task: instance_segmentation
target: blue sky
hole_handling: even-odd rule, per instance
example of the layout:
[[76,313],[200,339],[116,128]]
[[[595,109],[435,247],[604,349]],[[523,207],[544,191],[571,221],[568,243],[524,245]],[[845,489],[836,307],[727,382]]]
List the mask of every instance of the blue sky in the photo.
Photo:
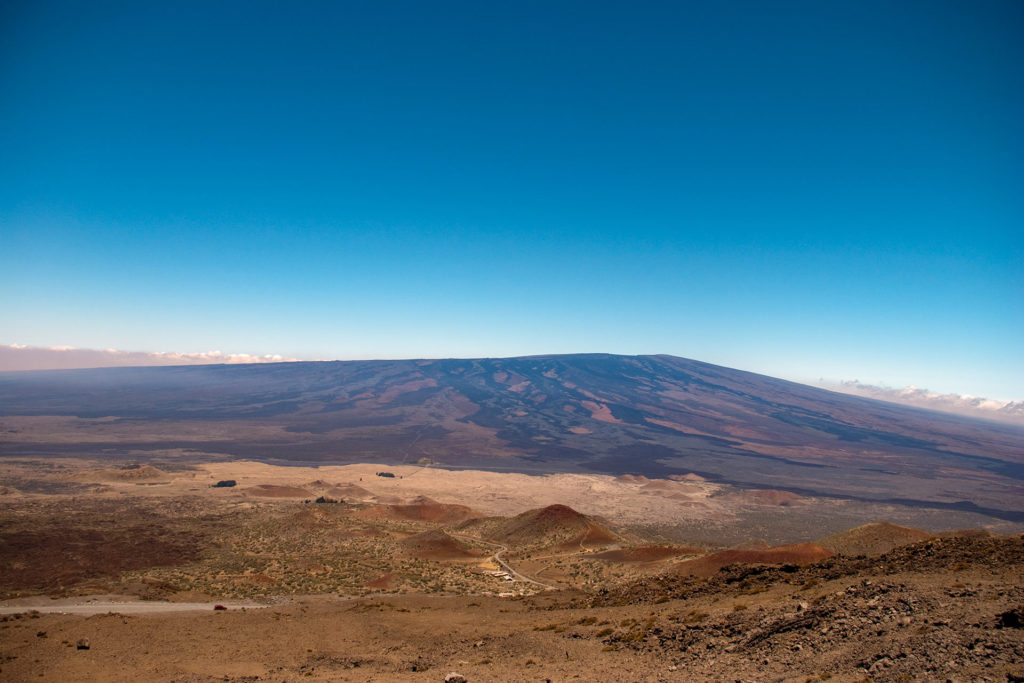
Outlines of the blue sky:
[[1024,15],[1017,1],[637,3],[553,2],[96,3],[4,2],[0,20],[0,343],[175,351],[219,350],[307,358],[494,356],[566,352],[669,353],[804,381],[852,379],[1006,398],[1024,398]]

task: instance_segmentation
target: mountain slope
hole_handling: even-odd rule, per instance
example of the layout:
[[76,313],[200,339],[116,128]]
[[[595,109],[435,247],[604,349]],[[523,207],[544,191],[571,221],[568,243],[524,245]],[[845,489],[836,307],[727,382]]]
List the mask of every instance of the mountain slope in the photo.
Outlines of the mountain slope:
[[662,477],[692,473],[741,487],[969,510],[1024,522],[1024,429],[835,393],[760,375],[669,356],[622,356],[590,354],[497,359],[289,363],[276,365],[125,368],[0,374],[0,446],[7,455],[139,454],[176,449],[202,457],[233,457],[309,463],[413,462],[424,457],[446,467],[500,468],[524,472],[582,471]]
[[507,520],[503,520],[492,529],[488,530],[491,538],[515,547],[548,546],[555,545],[565,548],[600,547],[610,545],[622,541],[617,535],[593,519],[565,505],[556,504],[542,508],[527,511]]
[[881,555],[896,548],[931,538],[932,534],[921,530],[883,522],[864,525],[820,539],[817,543],[836,554],[849,555]]

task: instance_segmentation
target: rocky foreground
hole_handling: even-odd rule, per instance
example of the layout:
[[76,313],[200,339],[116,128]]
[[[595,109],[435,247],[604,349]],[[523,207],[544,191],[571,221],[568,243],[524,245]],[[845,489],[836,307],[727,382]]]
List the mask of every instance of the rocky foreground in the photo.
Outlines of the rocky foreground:
[[[700,677],[771,680],[813,664],[817,677],[849,676],[875,680],[1024,680],[1024,536],[1004,538],[942,538],[899,548],[880,557],[835,557],[804,567],[729,566],[707,580],[673,575],[648,579],[581,601],[592,606],[709,597],[730,602],[732,611],[717,616],[695,611],[665,624],[650,621],[629,631],[610,634],[607,640],[612,647],[669,656],[676,668]],[[756,600],[755,596],[775,591],[782,600]]]
[[[937,538],[897,549],[879,557],[835,557],[807,566],[727,566],[707,579],[671,574],[639,580],[595,594],[552,592],[512,599],[479,596],[385,595],[355,599],[321,596],[289,600],[261,609],[142,615],[100,614],[91,616],[26,613],[4,617],[0,625],[0,676],[3,680],[334,681],[442,681],[453,671],[469,681],[688,681],[692,680],[763,681],[1024,681],[1024,580],[1024,536],[984,538]],[[90,645],[86,651],[76,645],[84,638]]]

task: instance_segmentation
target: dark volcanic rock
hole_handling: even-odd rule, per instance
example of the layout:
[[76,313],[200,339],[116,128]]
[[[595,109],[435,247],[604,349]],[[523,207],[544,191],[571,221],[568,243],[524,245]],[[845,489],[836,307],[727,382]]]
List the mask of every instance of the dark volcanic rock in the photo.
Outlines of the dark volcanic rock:
[[731,587],[738,594],[756,587],[780,583],[800,585],[865,574],[884,576],[905,572],[928,573],[970,566],[989,567],[1024,566],[1024,534],[1005,537],[977,538],[937,538],[898,548],[880,557],[850,557],[836,556],[805,566],[790,565],[734,564],[723,567],[706,579],[685,575],[674,569],[659,576],[644,578],[588,598],[585,602],[588,606],[617,605],[688,598],[720,592]]
[[[743,680],[756,673],[756,680],[784,680],[797,671],[818,672],[806,679],[823,680],[839,675],[850,680],[1014,680],[1020,675],[1019,662],[1024,661],[1024,642],[1019,635],[1022,607],[1014,607],[992,616],[999,605],[1020,604],[1024,591],[1018,572],[1024,557],[1024,536],[999,539],[948,539],[918,543],[877,558],[835,558],[804,568],[727,567],[710,580],[679,584],[671,577],[637,582],[624,590],[590,598],[589,605],[629,605],[639,601],[663,603],[666,597],[687,598],[707,596],[703,604],[754,593],[759,585],[789,583],[795,586],[778,592],[785,597],[748,610],[746,606],[713,616],[692,611],[668,609],[668,620],[653,618],[612,630],[603,638],[608,648],[670,657],[678,669],[689,672],[694,680]],[[820,587],[811,604],[793,599],[804,594],[799,585]],[[980,582],[968,584],[942,579],[967,571]],[[952,558],[961,569],[950,571]]]
[[1016,608],[1004,612],[998,615],[998,626],[1005,628],[1020,628],[1024,627],[1024,604],[1020,607]]

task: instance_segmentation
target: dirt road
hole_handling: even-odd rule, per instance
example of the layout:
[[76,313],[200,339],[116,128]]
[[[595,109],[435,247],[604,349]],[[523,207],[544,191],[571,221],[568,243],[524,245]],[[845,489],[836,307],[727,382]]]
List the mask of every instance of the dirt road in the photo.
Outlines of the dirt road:
[[510,574],[515,579],[556,591],[558,587],[533,579],[522,574],[517,571],[505,560],[501,557],[503,553],[508,551],[508,547],[498,543],[477,538],[458,534],[449,534],[455,537],[464,540],[476,543],[481,543],[498,549],[491,557],[492,560]]
[[182,602],[178,603],[149,601],[116,601],[58,602],[43,599],[39,600],[0,604],[0,614],[13,614],[30,612],[86,615],[111,613],[130,614],[144,614],[201,611],[213,611],[216,605],[221,605],[230,610],[265,608],[269,605],[249,602],[201,602]]

